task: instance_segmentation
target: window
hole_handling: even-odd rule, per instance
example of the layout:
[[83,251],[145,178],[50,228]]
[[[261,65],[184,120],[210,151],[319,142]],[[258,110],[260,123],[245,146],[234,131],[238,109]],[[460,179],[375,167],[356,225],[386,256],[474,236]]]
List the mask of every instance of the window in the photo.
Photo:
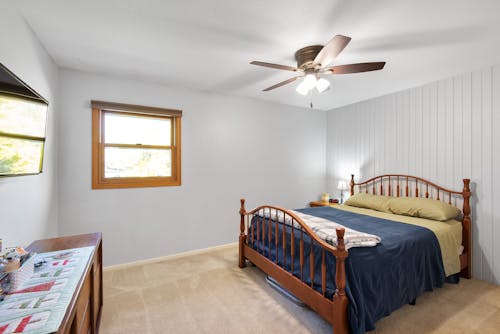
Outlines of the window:
[[46,124],[48,104],[49,103],[0,63],[0,177],[37,174],[42,172],[43,156],[46,131]]
[[181,111],[98,101],[92,101],[92,160],[92,189],[140,187],[177,186],[181,184]]
[[0,176],[16,175],[39,174],[42,170],[43,154],[45,138],[45,129],[47,105],[33,100],[20,98],[6,94],[0,93]]

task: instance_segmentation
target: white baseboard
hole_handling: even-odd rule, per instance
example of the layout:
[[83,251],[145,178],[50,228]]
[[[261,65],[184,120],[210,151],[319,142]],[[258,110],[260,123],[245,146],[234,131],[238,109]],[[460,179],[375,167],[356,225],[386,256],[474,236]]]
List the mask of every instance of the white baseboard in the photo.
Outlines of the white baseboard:
[[103,271],[106,272],[117,270],[148,264],[160,262],[167,260],[175,259],[205,253],[211,251],[217,250],[234,247],[238,246],[238,242],[234,242],[236,243],[231,243],[202,249],[198,249],[184,252],[170,255],[152,258],[141,260],[120,264],[108,266],[103,267]]

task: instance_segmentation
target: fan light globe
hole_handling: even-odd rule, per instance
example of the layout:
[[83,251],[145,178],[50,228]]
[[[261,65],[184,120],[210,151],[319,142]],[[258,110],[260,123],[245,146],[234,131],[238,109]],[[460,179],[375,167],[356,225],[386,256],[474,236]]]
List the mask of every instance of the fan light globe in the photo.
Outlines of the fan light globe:
[[300,94],[305,96],[306,95],[307,95],[310,89],[307,86],[305,82],[305,80],[304,80],[296,87],[296,91]]
[[314,74],[307,74],[302,81],[297,87],[296,90],[299,94],[303,95],[307,95],[308,94],[310,90],[314,89],[314,87],[316,87],[318,81],[316,75]]
[[313,74],[307,74],[304,79],[303,82],[306,86],[308,90],[309,90],[313,89],[316,85],[317,79],[315,75]]
[[329,81],[323,78],[320,78],[316,83],[316,88],[319,93],[321,93],[328,89],[330,85]]

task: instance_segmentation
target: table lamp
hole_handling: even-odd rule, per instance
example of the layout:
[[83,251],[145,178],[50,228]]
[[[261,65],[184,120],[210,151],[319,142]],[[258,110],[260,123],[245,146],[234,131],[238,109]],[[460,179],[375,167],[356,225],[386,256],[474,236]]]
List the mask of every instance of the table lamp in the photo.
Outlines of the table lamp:
[[343,204],[343,192],[344,190],[348,190],[347,183],[345,181],[341,180],[338,183],[337,189],[341,191],[341,192],[340,204]]

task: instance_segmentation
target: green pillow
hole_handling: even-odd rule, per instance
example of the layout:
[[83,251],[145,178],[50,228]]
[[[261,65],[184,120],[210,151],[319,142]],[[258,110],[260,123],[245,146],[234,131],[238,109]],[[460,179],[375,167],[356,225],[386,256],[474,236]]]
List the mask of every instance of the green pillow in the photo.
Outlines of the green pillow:
[[345,204],[351,206],[363,208],[371,209],[383,212],[388,212],[388,207],[387,207],[390,197],[378,195],[374,195],[365,193],[359,193],[354,195],[353,195],[346,200]]
[[394,214],[410,216],[423,218],[440,221],[446,221],[455,218],[461,214],[461,210],[449,204],[436,199],[422,198],[399,197],[399,198],[393,197],[388,202],[388,211]]

